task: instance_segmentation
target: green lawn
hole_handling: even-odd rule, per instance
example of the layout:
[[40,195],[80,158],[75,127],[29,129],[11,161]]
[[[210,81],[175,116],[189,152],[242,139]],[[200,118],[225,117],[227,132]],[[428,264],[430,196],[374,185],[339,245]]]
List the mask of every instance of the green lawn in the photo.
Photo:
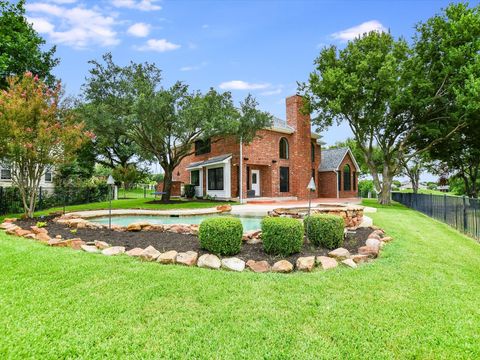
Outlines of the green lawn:
[[[189,201],[185,200],[180,203],[164,204],[148,204],[155,198],[151,197],[144,198],[140,197],[136,198],[129,195],[129,198],[116,200],[112,201],[112,208],[117,209],[147,209],[160,210],[177,209],[200,208],[206,208],[221,205],[225,205],[225,201],[213,201],[209,202],[205,201]],[[108,200],[103,202],[99,202],[79,205],[66,206],[66,210],[67,212],[87,210],[109,209],[109,204]],[[35,216],[47,215],[48,214],[55,211],[62,211],[63,207],[57,207],[35,212]],[[21,214],[10,215],[0,216],[0,220],[6,217],[19,217]],[[161,198],[157,197],[157,201]],[[235,204],[234,202],[229,204]]]
[[[175,358],[246,358],[303,359],[322,358],[361,359],[410,358],[480,358],[480,245],[446,226],[404,207],[398,205],[388,208],[382,207],[373,216],[376,223],[386,229],[396,239],[386,247],[378,260],[355,270],[340,268],[323,273],[266,274],[238,273],[144,263],[124,256],[114,258],[57,248],[48,248],[32,241],[0,235],[0,358],[7,358]],[[375,206],[375,201],[368,201],[368,205]]]

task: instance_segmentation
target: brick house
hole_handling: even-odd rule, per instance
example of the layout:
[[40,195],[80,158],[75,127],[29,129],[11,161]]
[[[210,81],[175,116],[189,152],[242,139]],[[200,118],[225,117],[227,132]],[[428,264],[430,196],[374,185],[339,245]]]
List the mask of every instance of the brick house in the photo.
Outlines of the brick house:
[[[301,112],[302,98],[296,95],[286,98],[286,121],[276,118],[271,128],[260,130],[256,139],[248,145],[242,144],[243,169],[242,174],[243,182],[239,184],[240,162],[240,144],[232,137],[220,138],[195,142],[195,153],[183,159],[173,175],[174,184],[171,195],[179,195],[180,184],[195,184],[196,196],[210,196],[219,199],[238,199],[241,185],[243,198],[259,197],[293,199],[308,199],[307,185],[313,176],[318,190],[314,197],[349,197],[356,196],[358,166],[350,150],[335,151],[325,150],[329,155],[324,159],[321,148],[320,135],[312,133],[310,117]],[[322,166],[322,162],[329,161],[328,166]]]

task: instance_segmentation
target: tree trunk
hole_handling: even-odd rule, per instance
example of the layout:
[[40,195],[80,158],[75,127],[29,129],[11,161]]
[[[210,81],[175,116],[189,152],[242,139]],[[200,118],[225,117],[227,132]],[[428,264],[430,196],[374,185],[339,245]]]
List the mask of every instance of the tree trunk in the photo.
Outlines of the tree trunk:
[[161,201],[164,203],[169,203],[170,201],[173,172],[169,167],[164,167],[165,175],[164,173],[163,186],[163,190],[164,194],[162,196]]
[[393,177],[388,167],[389,166],[384,165],[384,170],[382,176],[381,190],[378,197],[378,203],[384,205],[390,205],[391,203],[391,189],[392,185]]
[[414,173],[411,177],[410,179],[412,183],[412,189],[414,194],[416,194],[418,193],[419,185],[419,175],[418,173]]

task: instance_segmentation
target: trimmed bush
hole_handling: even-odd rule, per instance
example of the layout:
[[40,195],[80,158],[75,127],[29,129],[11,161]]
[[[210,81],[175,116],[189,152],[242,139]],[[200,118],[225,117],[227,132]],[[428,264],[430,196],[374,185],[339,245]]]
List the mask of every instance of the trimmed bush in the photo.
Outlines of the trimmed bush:
[[316,215],[307,216],[304,220],[304,225],[307,236],[310,242],[317,246],[324,247],[328,249],[334,249],[342,246],[344,239],[344,221],[342,217],[328,214],[314,214]]
[[191,184],[185,184],[184,187],[184,193],[186,198],[191,199],[195,196],[195,185]]
[[304,232],[302,224],[299,220],[285,217],[267,217],[262,220],[262,241],[265,252],[271,254],[285,256],[295,253],[300,252],[303,244]]
[[201,248],[218,255],[234,255],[240,252],[241,248],[243,232],[243,227],[241,222],[238,218],[230,217],[212,217],[214,218],[209,218],[202,221],[199,228],[199,239]]

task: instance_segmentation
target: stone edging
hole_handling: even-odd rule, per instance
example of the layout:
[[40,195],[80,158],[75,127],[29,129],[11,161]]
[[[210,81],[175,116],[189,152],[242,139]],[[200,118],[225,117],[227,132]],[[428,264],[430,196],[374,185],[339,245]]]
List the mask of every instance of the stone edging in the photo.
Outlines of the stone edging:
[[[164,264],[180,264],[188,266],[195,266],[212,269],[224,269],[234,271],[242,271],[246,268],[259,273],[267,272],[288,273],[294,271],[294,265],[286,260],[277,261],[272,267],[266,260],[260,261],[248,260],[247,262],[235,257],[221,259],[214,254],[205,254],[199,257],[195,251],[179,252],[173,250],[162,253],[151,246],[144,249],[136,248],[126,251],[125,247],[119,246],[111,246],[103,241],[85,242],[79,238],[64,240],[60,237],[50,238],[46,229],[35,226],[31,226],[30,230],[24,229],[15,224],[15,219],[5,219],[4,223],[0,224],[0,229],[5,230],[7,234],[36,240],[53,247],[66,247],[91,253],[100,253],[106,256],[125,254],[134,257],[138,257],[145,261],[154,261]],[[298,258],[295,265],[297,271],[311,272],[316,265],[319,269],[327,270],[337,267],[340,263],[351,268],[355,268],[360,264],[371,260],[378,256],[381,248],[393,239],[386,236],[382,229],[376,228],[368,237],[364,246],[360,247],[357,254],[351,254],[347,249],[339,248],[329,252],[327,256],[311,256]],[[257,239],[261,236],[260,231],[256,234],[250,233],[251,239]]]

